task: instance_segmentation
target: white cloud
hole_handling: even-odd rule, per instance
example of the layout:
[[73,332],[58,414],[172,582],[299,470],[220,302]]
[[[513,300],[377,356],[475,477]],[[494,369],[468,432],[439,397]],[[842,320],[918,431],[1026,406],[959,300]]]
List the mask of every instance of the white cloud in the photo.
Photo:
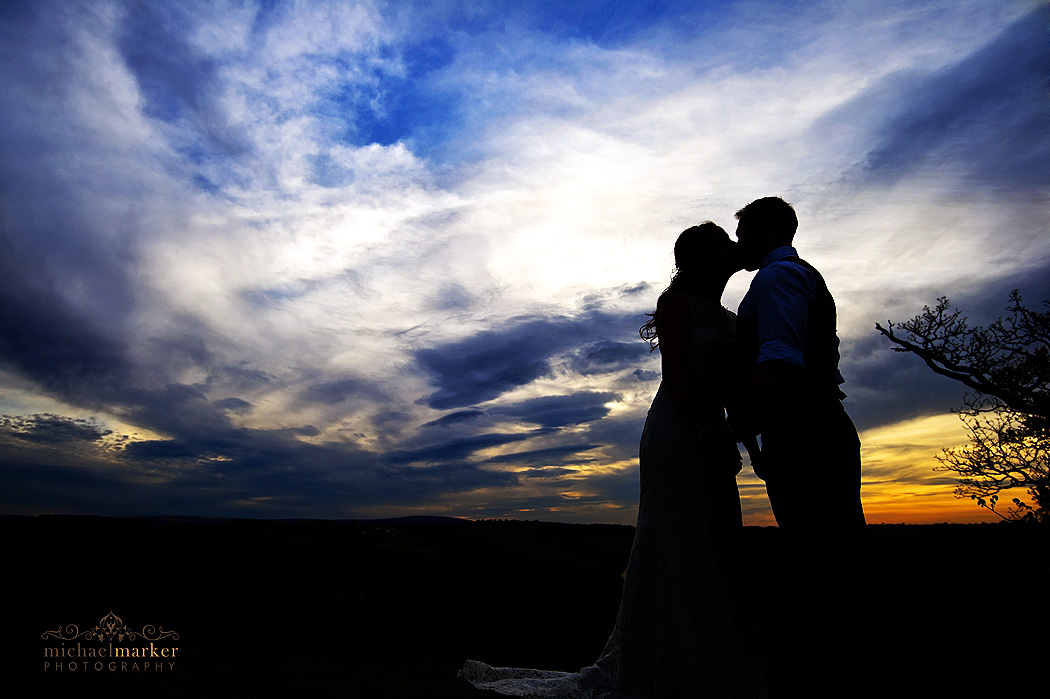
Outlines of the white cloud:
[[[453,155],[441,159],[407,138],[387,144],[361,142],[363,124],[392,108],[387,90],[401,89],[410,69],[399,52],[420,38],[412,22],[369,3],[289,3],[265,12],[255,5],[214,2],[177,12],[183,24],[163,28],[184,39],[195,67],[193,93],[176,108],[157,112],[119,44],[120,13],[101,3],[86,19],[72,11],[54,17],[71,42],[55,42],[57,57],[27,51],[26,66],[53,77],[69,67],[66,79],[44,91],[5,71],[2,87],[22,104],[10,123],[49,145],[54,162],[31,162],[57,190],[71,216],[90,223],[81,233],[99,247],[111,246],[130,281],[131,307],[117,321],[132,356],[156,381],[203,382],[222,365],[264,372],[273,380],[239,392],[221,381],[208,398],[241,397],[254,407],[231,418],[236,425],[268,429],[313,424],[322,432],[312,442],[358,433],[368,449],[389,448],[436,414],[419,402],[432,391],[411,353],[468,336],[521,316],[575,315],[600,292],[609,312],[637,313],[639,326],[670,274],[672,241],[683,228],[709,217],[733,232],[733,211],[758,196],[779,194],[796,204],[801,220],[799,251],[822,269],[839,301],[843,340],[867,337],[887,313],[909,317],[936,294],[981,285],[1048,262],[1044,199],[1023,199],[963,184],[949,152],[886,183],[856,179],[887,125],[910,106],[901,102],[919,77],[956,63],[1001,31],[1029,5],[1004,3],[835,3],[769,10],[767,3],[736,3],[711,33],[683,39],[673,26],[658,26],[615,45],[554,37],[512,24],[477,35],[446,33],[456,55],[423,79],[436,91],[456,95],[443,143]],[[500,401],[568,391],[617,390],[616,415],[641,416],[652,384],[628,389],[622,375],[579,376],[558,364],[556,372],[501,396]],[[351,378],[368,387],[361,400],[310,402],[302,397],[313,386]],[[183,339],[189,332],[208,358],[170,367],[151,341]],[[101,318],[111,312],[85,281],[54,282]],[[733,307],[747,288],[746,274],[729,286],[726,303]],[[616,295],[609,289],[648,282],[647,295]],[[42,103],[64,114],[36,130]],[[534,439],[528,450],[556,442],[554,436]]]
[[[849,8],[827,19],[821,32],[804,28],[814,15],[795,16],[800,45],[781,61],[734,71],[741,56],[721,47],[704,52],[709,67],[697,74],[680,54],[669,57],[642,47],[611,50],[576,43],[552,44],[536,34],[514,35],[515,56],[481,40],[442,79],[471,86],[472,118],[481,128],[470,135],[480,160],[443,191],[405,145],[356,147],[328,143],[324,118],[304,110],[321,92],[348,78],[312,56],[354,52],[362,66],[373,60],[373,43],[386,35],[375,12],[291,11],[267,32],[261,53],[224,75],[227,93],[244,100],[232,120],[242,125],[254,147],[246,189],[235,190],[236,207],[214,202],[215,220],[155,246],[154,281],[181,312],[195,313],[247,354],[284,363],[286,376],[291,355],[301,364],[357,372],[395,369],[407,345],[391,342],[391,333],[420,326],[428,343],[468,333],[492,319],[540,307],[571,313],[580,293],[644,280],[661,287],[670,267],[670,246],[678,231],[700,218],[713,218],[732,231],[732,211],[756,196],[779,192],[794,202],[804,218],[798,246],[820,265],[841,299],[843,334],[871,333],[871,309],[884,307],[887,294],[919,299],[933,287],[1000,275],[1018,255],[1038,259],[1039,239],[1004,246],[992,233],[1013,216],[994,200],[960,212],[935,173],[920,173],[885,190],[845,191],[836,184],[863,157],[871,132],[893,113],[866,114],[867,123],[826,122],[835,109],[895,70],[924,70],[956,60],[988,37],[963,20],[927,32],[908,29],[947,12],[941,6],[872,19]],[[428,305],[438,289],[453,283],[488,304],[455,311],[455,322],[442,328]],[[310,181],[308,156],[323,152],[354,178],[350,184],[325,187]],[[244,293],[254,290],[289,291],[289,297],[262,309],[244,304]],[[785,32],[785,24],[751,24],[748,42]],[[747,281],[735,280],[727,299],[739,298]],[[543,59],[513,63],[531,51],[542,51]],[[372,77],[350,70],[370,90]]]

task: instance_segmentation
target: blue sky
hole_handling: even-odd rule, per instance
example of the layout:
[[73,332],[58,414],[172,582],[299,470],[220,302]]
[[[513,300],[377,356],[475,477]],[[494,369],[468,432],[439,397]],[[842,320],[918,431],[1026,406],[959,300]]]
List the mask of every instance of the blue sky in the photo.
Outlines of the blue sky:
[[[636,334],[667,280],[676,233],[707,218],[733,230],[733,211],[758,196],[782,195],[796,206],[801,222],[796,246],[824,274],[838,300],[848,407],[865,438],[865,501],[875,521],[980,518],[977,508],[951,499],[952,479],[934,469],[936,452],[966,439],[950,409],[961,404],[962,389],[889,349],[873,324],[908,318],[945,293],[978,322],[994,318],[1016,286],[1032,304],[1050,297],[1047,210],[1050,180],[1048,7],[1038,2],[720,2],[698,3],[8,2],[0,8],[0,444],[3,511],[275,517],[371,517],[419,513],[633,523],[637,493],[637,440],[659,378],[659,359]],[[770,521],[761,486],[747,469],[739,478],[750,523]],[[750,281],[745,272],[732,279],[723,301],[734,309]]]

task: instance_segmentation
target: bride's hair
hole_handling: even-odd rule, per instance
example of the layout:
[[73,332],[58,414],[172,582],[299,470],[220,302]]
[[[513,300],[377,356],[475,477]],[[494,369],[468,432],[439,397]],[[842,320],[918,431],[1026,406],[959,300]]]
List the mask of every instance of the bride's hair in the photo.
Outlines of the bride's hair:
[[729,237],[725,230],[711,221],[704,221],[683,231],[676,241],[674,248],[675,267],[668,287],[661,293],[654,311],[646,314],[650,319],[638,330],[641,338],[649,343],[651,352],[658,348],[659,344],[656,322],[660,301],[670,292],[676,290],[686,290],[699,283],[699,277],[704,273],[703,266],[715,253],[716,244],[728,241]]

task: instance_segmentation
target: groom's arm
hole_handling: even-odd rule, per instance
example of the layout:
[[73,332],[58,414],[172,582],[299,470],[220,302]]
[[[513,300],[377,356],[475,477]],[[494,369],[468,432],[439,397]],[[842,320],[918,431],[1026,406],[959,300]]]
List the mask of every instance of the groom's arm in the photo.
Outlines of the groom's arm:
[[770,362],[779,362],[804,368],[804,356],[809,317],[810,305],[816,289],[816,282],[807,269],[788,261],[780,261],[760,270],[753,280],[749,294],[753,299],[759,344],[757,360],[758,366]]
[[771,422],[790,413],[804,369],[805,340],[809,317],[809,308],[815,287],[815,281],[806,269],[789,262],[778,262],[760,270],[753,280],[748,296],[757,325],[759,345],[757,363],[745,380],[739,397],[734,420],[741,435],[759,435]]

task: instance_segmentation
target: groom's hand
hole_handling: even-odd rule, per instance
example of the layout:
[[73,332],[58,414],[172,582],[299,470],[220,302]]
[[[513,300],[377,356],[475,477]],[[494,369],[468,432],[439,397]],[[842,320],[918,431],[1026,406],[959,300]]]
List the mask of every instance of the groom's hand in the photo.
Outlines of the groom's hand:
[[803,395],[804,376],[802,368],[783,361],[773,360],[758,364],[736,402],[733,416],[739,435],[756,435],[762,433],[779,422],[789,419],[799,411],[801,399]]

